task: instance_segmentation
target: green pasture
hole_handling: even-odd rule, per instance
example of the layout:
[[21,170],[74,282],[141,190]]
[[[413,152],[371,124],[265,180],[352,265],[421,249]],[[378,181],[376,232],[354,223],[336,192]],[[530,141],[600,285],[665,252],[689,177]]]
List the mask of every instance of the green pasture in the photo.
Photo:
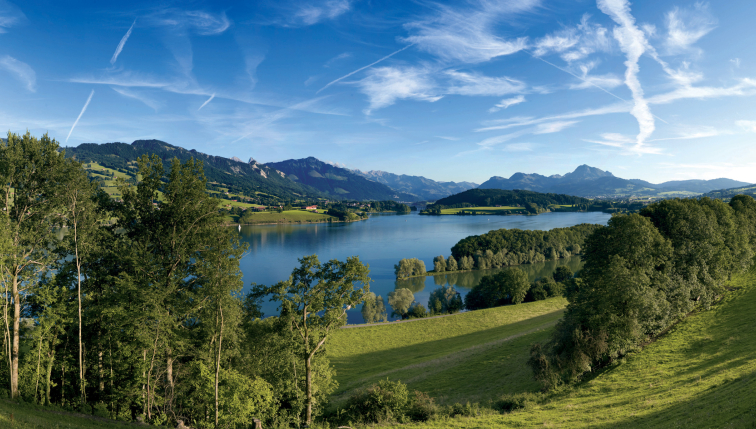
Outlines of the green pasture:
[[471,212],[475,212],[475,214],[494,214],[492,215],[504,214],[501,212],[520,211],[524,211],[525,209],[521,207],[503,206],[501,207],[474,207],[460,208],[442,209],[440,213],[444,215],[449,214],[451,215],[459,213],[460,211]]
[[[478,428],[541,427],[562,428],[585,427],[614,429],[629,428],[753,428],[756,421],[756,311],[756,273],[752,272],[734,277],[729,288],[736,288],[710,310],[694,313],[673,328],[665,335],[643,349],[602,370],[581,384],[554,393],[522,410],[502,415],[490,415],[477,418],[441,420],[407,426],[413,428]],[[489,367],[481,367],[470,371],[487,372]],[[524,366],[520,371],[529,372]]]
[[444,403],[486,401],[507,392],[536,391],[540,387],[533,381],[529,370],[523,371],[528,355],[528,344],[543,339],[545,334],[561,316],[567,300],[561,298],[552,298],[547,300],[470,312],[444,317],[401,323],[391,322],[375,326],[340,329],[328,342],[328,356],[336,370],[339,390],[333,400],[336,404],[346,398],[354,389],[367,386],[381,379],[400,380],[408,384],[410,388],[425,391]]
[[253,224],[266,223],[296,223],[319,222],[326,222],[330,220],[339,220],[333,216],[301,210],[291,210],[289,211],[284,211],[280,213],[276,212],[258,212],[252,214]]

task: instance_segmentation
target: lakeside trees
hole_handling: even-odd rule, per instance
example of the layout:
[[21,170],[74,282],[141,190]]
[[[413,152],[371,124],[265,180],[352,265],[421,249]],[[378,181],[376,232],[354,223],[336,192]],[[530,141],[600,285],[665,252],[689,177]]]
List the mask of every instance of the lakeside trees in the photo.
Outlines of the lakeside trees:
[[739,197],[729,204],[709,199],[667,200],[652,204],[637,214],[613,216],[607,227],[597,230],[586,240],[584,255],[585,265],[581,276],[567,288],[566,294],[569,304],[548,343],[533,345],[529,362],[537,379],[547,387],[574,380],[639,347],[642,342],[660,333],[683,317],[697,306],[707,308],[724,292],[723,283],[733,274],[747,269],[753,262],[753,227],[750,222],[756,215],[756,204],[751,197]]

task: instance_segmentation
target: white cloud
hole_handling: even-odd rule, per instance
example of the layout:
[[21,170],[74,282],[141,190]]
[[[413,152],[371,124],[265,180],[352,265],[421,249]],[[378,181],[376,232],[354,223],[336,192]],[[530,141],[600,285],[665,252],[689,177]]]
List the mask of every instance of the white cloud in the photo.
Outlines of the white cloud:
[[512,54],[526,48],[527,38],[506,39],[494,34],[493,28],[504,20],[514,18],[516,15],[534,10],[540,4],[540,0],[519,0],[507,2],[498,2],[481,0],[475,2],[474,6],[466,9],[438,4],[434,5],[438,11],[435,15],[425,19],[405,24],[405,28],[409,30],[412,34],[403,40],[417,45],[420,49],[448,61],[468,63],[476,63],[485,62],[500,56]]
[[330,67],[335,63],[348,58],[352,57],[352,54],[349,52],[344,52],[328,60],[324,65],[324,67]]
[[7,55],[0,57],[0,67],[10,73],[20,82],[25,86],[28,91],[32,92],[36,92],[36,73],[29,65],[10,56]]
[[745,96],[756,95],[756,80],[744,78],[738,84],[728,87],[699,87],[685,86],[666,93],[656,95],[649,98],[648,102],[652,104],[664,104],[683,99],[699,99],[716,98],[726,96]]
[[737,122],[736,120],[736,125],[740,127],[746,131],[756,133],[756,121],[750,120],[738,120]]
[[383,57],[372,63],[362,67],[349,73],[334,80],[330,82],[316,92],[317,94],[334,84],[361,71],[369,68],[391,57],[396,54],[401,52],[407,49],[413,45],[408,45]]
[[577,123],[579,121],[559,121],[553,122],[539,124],[533,134],[546,134],[559,132]]
[[708,4],[704,3],[697,3],[691,8],[680,8],[676,7],[666,14],[668,33],[665,45],[669,53],[680,53],[690,50],[692,45],[715,28],[717,23],[708,10]]
[[646,154],[660,154],[664,151],[660,148],[637,143],[635,138],[617,133],[605,133],[601,135],[602,140],[595,140],[585,139],[586,142],[597,144],[601,146],[606,146],[621,150],[618,152],[622,155],[634,155],[636,156]]
[[636,145],[641,146],[655,130],[654,117],[644,97],[644,93],[638,78],[639,68],[638,61],[641,55],[645,52],[648,45],[644,33],[636,26],[634,17],[630,14],[629,5],[626,0],[598,0],[598,5],[600,10],[611,17],[619,26],[614,28],[613,34],[626,58],[625,84],[630,90],[633,96],[634,105],[630,113],[638,120],[639,128],[639,133],[636,138]]
[[524,95],[519,95],[519,96],[502,100],[497,104],[493,107],[489,109],[489,112],[492,113],[496,112],[502,109],[507,109],[507,108],[517,104],[522,103],[526,101]]
[[0,34],[6,33],[9,28],[18,25],[26,20],[25,16],[18,7],[9,2],[4,0],[0,0]]
[[293,22],[302,25],[313,25],[325,20],[334,19],[350,10],[352,3],[348,0],[327,0],[325,1],[311,1],[303,3],[294,13],[292,17]]
[[589,22],[590,16],[586,14],[581,18],[581,22],[575,27],[562,29],[546,36],[536,41],[534,47],[535,47],[534,54],[538,57],[554,53],[558,53],[564,61],[571,62],[583,59],[595,52],[609,52],[612,48],[612,44],[611,40],[608,36],[608,30],[600,25]]
[[124,47],[133,30],[136,20],[134,21],[126,33],[122,38],[119,43],[110,61],[113,66]]
[[741,63],[741,62],[740,58],[734,58],[729,61],[736,67],[734,68],[739,68]]
[[197,109],[198,111],[200,110],[204,107],[214,99],[216,94],[214,93]]
[[230,27],[231,23],[224,12],[219,14],[213,14],[203,11],[188,11],[169,8],[152,14],[146,17],[145,21],[150,24],[158,26],[171,27],[184,30],[189,29],[201,35],[214,35],[223,33]]
[[449,87],[446,91],[448,94],[471,95],[482,95],[487,96],[492,95],[499,96],[513,93],[522,92],[526,87],[524,83],[520,81],[506,77],[491,77],[475,74],[451,71],[445,71],[445,75],[451,78],[451,83]]
[[560,115],[547,116],[538,118],[530,117],[515,117],[501,120],[485,121],[484,126],[473,131],[480,132],[506,129],[550,122],[573,119],[591,116],[596,116],[615,113],[626,113],[630,111],[631,107],[628,103],[618,103],[597,108],[587,109],[565,113]]
[[370,114],[372,110],[381,108],[391,105],[398,99],[411,99],[427,101],[436,101],[443,97],[437,94],[434,89],[436,85],[430,76],[427,69],[411,67],[404,68],[380,67],[371,70],[367,77],[358,83],[363,91],[369,98],[370,106],[366,113]]
[[583,81],[580,83],[570,85],[569,89],[592,89],[598,87],[608,89],[612,89],[623,84],[622,80],[612,74],[606,74],[604,75],[587,75],[583,77]]
[[531,143],[511,143],[513,144],[508,144],[504,147],[503,151],[510,152],[526,152],[534,150],[534,145]]

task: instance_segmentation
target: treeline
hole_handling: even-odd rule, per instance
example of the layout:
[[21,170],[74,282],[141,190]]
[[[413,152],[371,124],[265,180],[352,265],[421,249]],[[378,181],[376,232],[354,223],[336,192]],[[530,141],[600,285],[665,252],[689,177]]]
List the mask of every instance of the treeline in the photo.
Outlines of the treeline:
[[[122,186],[123,202],[115,202],[91,181],[80,163],[64,156],[56,140],[9,134],[7,142],[0,144],[0,187],[3,209],[0,213],[0,291],[4,334],[0,354],[0,384],[11,399],[61,407],[119,420],[174,426],[180,420],[192,427],[248,427],[258,418],[267,426],[302,426],[322,412],[328,396],[336,387],[333,371],[322,349],[330,333],[346,322],[346,311],[362,302],[368,291],[368,268],[355,257],[320,263],[315,255],[302,258],[290,278],[270,287],[259,286],[244,296],[239,261],[247,248],[233,229],[224,227],[217,200],[206,195],[206,179],[201,161],[174,159],[167,169],[158,156],[138,158],[140,182],[134,187]],[[280,316],[262,319],[259,303],[266,296],[279,303]],[[162,201],[156,202],[158,190],[164,192]]]
[[666,200],[649,205],[637,214],[613,216],[607,227],[598,229],[586,240],[583,258],[585,262],[581,277],[566,289],[565,295],[569,301],[564,317],[558,324],[549,342],[532,346],[530,363],[536,378],[547,388],[574,381],[624,355],[661,333],[696,308],[708,308],[725,292],[724,285],[731,275],[746,270],[752,265],[756,240],[756,201],[750,196],[739,195],[732,198],[729,204],[708,198]]
[[385,212],[410,213],[411,209],[408,205],[393,201],[389,200],[387,201],[375,201],[370,203],[369,208],[370,211],[381,212]]
[[436,205],[451,207],[455,205],[467,203],[476,206],[493,206],[497,205],[508,206],[523,206],[527,203],[533,203],[539,206],[546,207],[550,205],[563,205],[590,204],[591,200],[585,198],[561,194],[547,193],[542,193],[525,190],[514,190],[480,189],[475,188],[436,201]]
[[580,224],[565,228],[555,228],[549,231],[510,229],[503,229],[495,230],[479,236],[470,236],[461,240],[451,248],[452,257],[458,261],[470,258],[474,261],[474,269],[487,269],[515,265],[539,262],[567,257],[581,253],[586,238],[603,226],[592,224]]

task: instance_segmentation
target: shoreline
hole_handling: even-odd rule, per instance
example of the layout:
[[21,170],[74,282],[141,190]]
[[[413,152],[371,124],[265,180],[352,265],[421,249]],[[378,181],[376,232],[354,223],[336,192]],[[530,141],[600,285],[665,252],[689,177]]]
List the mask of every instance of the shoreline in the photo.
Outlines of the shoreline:
[[356,222],[369,219],[367,218],[360,218],[362,219],[350,220],[340,220],[334,221],[330,220],[320,221],[303,221],[281,222],[272,222],[250,223],[240,223],[236,222],[230,223],[224,223],[224,226],[228,227],[240,225],[245,226],[271,225],[294,224],[311,224],[334,223],[347,223]]

